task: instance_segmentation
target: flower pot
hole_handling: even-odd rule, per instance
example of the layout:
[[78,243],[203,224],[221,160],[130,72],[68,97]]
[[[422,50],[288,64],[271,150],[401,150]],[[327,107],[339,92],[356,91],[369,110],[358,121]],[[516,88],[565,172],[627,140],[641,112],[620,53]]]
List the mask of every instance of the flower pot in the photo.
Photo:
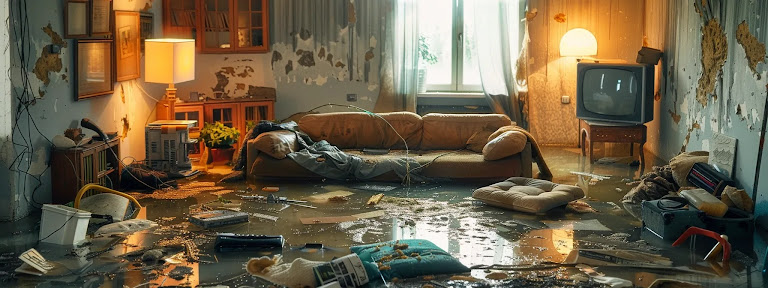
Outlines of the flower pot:
[[233,157],[234,152],[234,148],[231,147],[227,148],[209,148],[210,152],[207,164],[214,163],[225,163],[231,161]]

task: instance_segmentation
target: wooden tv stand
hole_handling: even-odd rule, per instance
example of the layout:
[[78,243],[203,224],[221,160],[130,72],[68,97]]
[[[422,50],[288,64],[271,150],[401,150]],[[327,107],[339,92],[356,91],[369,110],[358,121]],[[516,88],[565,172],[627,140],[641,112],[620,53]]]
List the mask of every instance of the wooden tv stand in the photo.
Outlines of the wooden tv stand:
[[586,151],[588,145],[590,163],[594,162],[593,149],[593,143],[598,142],[630,143],[630,155],[633,155],[634,143],[639,143],[640,164],[644,164],[644,156],[643,147],[647,138],[647,129],[645,125],[629,125],[625,126],[603,125],[597,123],[580,120],[580,143],[582,150],[582,155],[587,156]]

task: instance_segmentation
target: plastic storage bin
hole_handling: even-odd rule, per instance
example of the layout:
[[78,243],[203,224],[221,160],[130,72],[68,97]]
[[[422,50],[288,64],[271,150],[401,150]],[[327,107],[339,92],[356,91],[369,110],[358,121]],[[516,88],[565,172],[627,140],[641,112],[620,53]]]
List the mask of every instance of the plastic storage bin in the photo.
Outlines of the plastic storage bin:
[[709,216],[717,217],[721,217],[725,215],[728,210],[728,206],[713,195],[703,189],[694,189],[692,190],[684,190],[680,192],[680,195],[689,201],[691,205],[702,211]]
[[43,211],[41,220],[39,238],[41,242],[63,245],[72,245],[77,244],[85,239],[85,237],[91,213],[86,211],[77,209],[62,205],[56,205],[44,204],[42,209]]

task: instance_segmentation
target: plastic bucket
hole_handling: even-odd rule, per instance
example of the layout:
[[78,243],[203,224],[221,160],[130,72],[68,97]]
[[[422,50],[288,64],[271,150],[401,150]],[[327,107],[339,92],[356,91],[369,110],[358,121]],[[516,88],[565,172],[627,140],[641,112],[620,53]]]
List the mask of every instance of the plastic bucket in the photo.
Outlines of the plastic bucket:
[[84,240],[86,233],[91,213],[86,211],[77,209],[62,205],[57,205],[43,204],[43,209],[40,227],[39,240],[43,242],[61,245],[72,245],[77,244]]

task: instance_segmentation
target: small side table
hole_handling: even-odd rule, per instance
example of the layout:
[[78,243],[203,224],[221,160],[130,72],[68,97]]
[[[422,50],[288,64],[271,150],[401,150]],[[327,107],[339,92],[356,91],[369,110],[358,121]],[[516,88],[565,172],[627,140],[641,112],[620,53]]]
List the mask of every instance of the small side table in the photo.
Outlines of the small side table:
[[624,126],[602,125],[598,123],[580,120],[581,127],[580,134],[580,143],[582,150],[582,155],[587,157],[586,150],[588,145],[590,163],[594,162],[593,149],[593,143],[599,142],[630,143],[630,155],[633,155],[634,142],[640,144],[639,151],[641,164],[644,163],[644,156],[643,147],[647,137],[647,129],[645,125],[632,125]]

